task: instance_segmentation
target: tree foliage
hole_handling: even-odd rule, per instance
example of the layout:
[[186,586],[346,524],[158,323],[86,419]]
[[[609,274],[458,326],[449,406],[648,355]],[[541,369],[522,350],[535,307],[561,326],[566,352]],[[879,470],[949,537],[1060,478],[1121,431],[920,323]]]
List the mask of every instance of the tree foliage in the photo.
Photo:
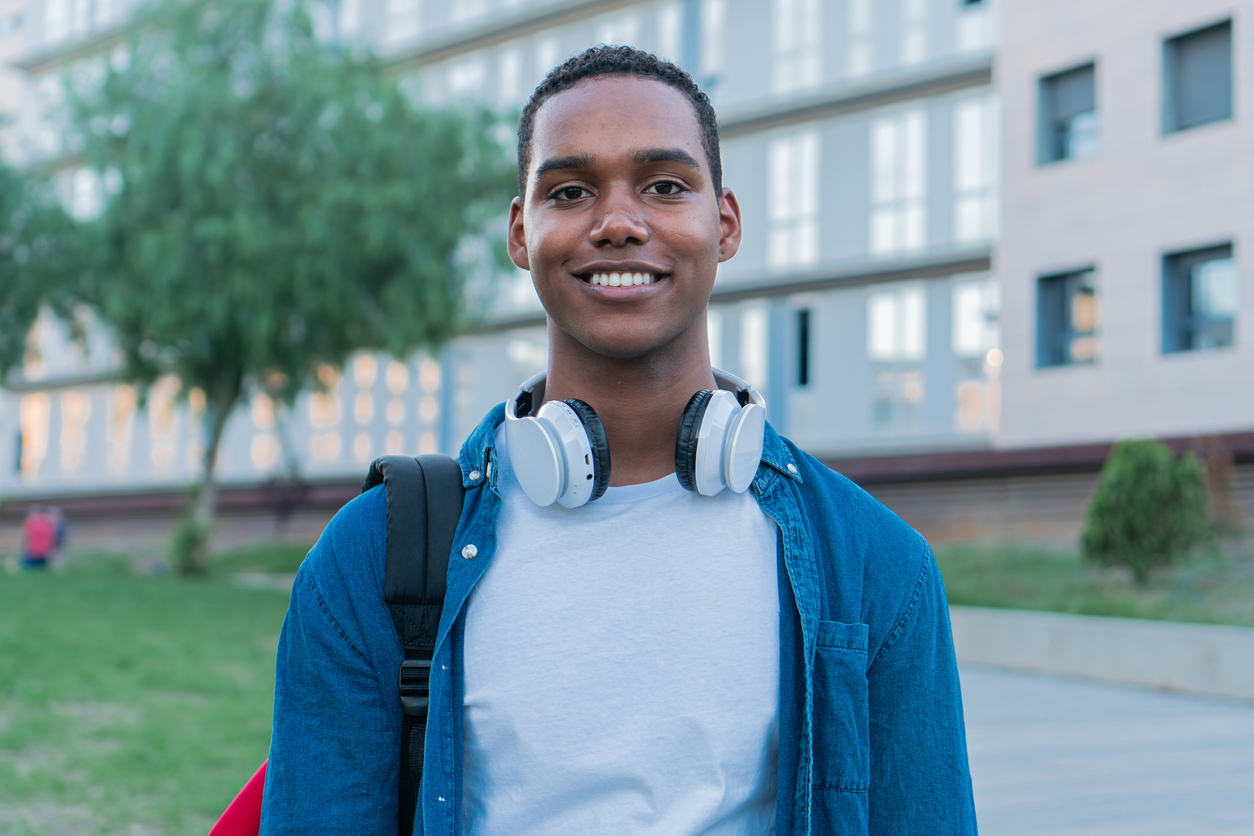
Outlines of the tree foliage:
[[433,111],[417,106],[378,58],[319,39],[305,5],[267,0],[168,0],[147,12],[127,49],[102,65],[89,90],[78,90],[73,120],[84,157],[99,175],[107,196],[103,213],[82,232],[93,242],[90,263],[74,291],[112,325],[129,377],[142,383],[169,372],[206,393],[206,450],[199,522],[209,519],[218,442],[230,412],[252,382],[286,399],[315,383],[318,366],[341,364],[355,349],[383,349],[400,356],[447,339],[461,323],[462,284],[454,255],[506,201],[514,171],[489,112],[472,109]]
[[55,199],[47,182],[26,176],[0,162],[0,381],[24,360],[26,337],[42,305],[54,305],[63,310],[65,300],[57,291],[76,260],[66,250],[76,242],[72,222]]
[[1116,445],[1103,467],[1095,493],[1089,507],[1082,542],[1086,557],[1103,565],[1125,566],[1131,569],[1138,583],[1145,583],[1152,568],[1166,565],[1186,555],[1206,538],[1209,531],[1209,502],[1204,468],[1194,455],[1176,457],[1166,445],[1154,440],[1126,440]]

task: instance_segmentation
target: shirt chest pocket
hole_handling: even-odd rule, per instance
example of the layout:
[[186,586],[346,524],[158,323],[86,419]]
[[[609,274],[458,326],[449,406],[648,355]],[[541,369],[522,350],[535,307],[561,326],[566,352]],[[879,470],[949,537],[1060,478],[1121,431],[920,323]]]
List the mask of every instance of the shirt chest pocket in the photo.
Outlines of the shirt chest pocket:
[[820,621],[816,643],[813,701],[814,788],[820,790],[862,793],[868,791],[870,770],[869,719],[867,671],[869,630],[867,624]]

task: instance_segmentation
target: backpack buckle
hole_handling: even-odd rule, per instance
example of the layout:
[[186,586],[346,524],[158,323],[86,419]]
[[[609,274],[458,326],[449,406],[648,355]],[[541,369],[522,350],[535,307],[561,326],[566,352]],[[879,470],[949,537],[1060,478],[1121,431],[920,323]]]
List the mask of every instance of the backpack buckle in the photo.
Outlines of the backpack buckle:
[[429,705],[429,684],[432,661],[427,659],[405,659],[400,666],[398,687],[402,706],[405,714],[412,717],[420,716],[426,718]]

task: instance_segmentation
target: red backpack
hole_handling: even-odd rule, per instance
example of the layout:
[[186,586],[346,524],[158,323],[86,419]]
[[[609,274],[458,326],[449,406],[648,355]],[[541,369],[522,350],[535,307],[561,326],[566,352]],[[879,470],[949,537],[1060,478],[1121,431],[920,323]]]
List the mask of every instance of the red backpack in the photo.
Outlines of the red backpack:
[[[384,484],[387,510],[387,539],[384,596],[406,656],[399,671],[398,690],[404,714],[401,742],[401,768],[398,813],[399,834],[412,834],[418,806],[428,706],[430,669],[444,600],[448,563],[464,500],[461,468],[455,459],[442,455],[425,455],[417,458],[390,455],[373,461],[362,491]],[[246,783],[211,830],[209,836],[258,836],[267,762]]]

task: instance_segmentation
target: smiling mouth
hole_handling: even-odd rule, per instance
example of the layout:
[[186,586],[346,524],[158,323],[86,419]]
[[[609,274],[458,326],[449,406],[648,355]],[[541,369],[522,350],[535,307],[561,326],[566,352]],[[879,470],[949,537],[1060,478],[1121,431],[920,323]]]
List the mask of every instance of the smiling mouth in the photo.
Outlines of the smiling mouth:
[[639,285],[651,285],[666,277],[666,274],[657,274],[645,272],[638,272],[634,273],[628,272],[597,272],[577,276],[583,281],[592,285],[608,287],[625,287]]

